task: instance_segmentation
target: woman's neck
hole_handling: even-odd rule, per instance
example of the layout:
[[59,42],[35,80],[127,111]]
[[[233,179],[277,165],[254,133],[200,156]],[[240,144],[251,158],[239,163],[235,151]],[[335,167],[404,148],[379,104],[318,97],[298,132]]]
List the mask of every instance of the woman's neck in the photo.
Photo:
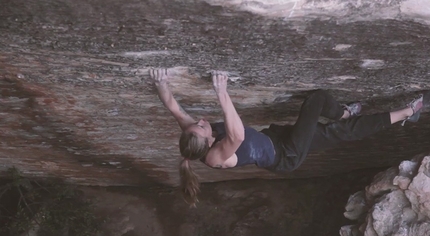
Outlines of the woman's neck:
[[209,141],[209,146],[211,147],[215,140],[217,136],[218,135],[216,131],[213,131],[212,134],[213,135],[209,138],[208,143]]

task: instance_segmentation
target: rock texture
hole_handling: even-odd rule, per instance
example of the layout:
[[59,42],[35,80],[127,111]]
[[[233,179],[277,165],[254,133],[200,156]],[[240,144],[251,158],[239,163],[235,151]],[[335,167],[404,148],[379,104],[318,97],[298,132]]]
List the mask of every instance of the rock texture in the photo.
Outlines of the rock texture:
[[[237,73],[240,77],[230,85],[230,93],[245,123],[258,129],[273,123],[294,123],[304,96],[313,89],[328,89],[342,102],[361,100],[365,103],[365,113],[385,111],[405,105],[418,91],[430,88],[428,64],[430,52],[429,43],[428,9],[419,0],[373,1],[337,0],[325,1],[207,1],[127,0],[123,1],[19,0],[0,0],[0,172],[14,166],[30,177],[58,177],[74,183],[92,185],[142,185],[156,182],[171,185],[177,185],[178,143],[179,128],[159,101],[151,83],[146,75],[149,67],[169,67],[173,75],[171,87],[178,100],[191,115],[217,121],[222,117],[210,84],[204,77],[207,70],[218,69]],[[210,169],[199,163],[194,165],[203,182],[250,178],[290,178],[320,176],[364,168],[387,166],[399,163],[403,158],[427,151],[430,143],[430,117],[424,112],[420,123],[393,127],[371,138],[347,144],[335,149],[311,154],[300,169],[291,174],[277,175],[251,166],[239,169],[222,171]]]
[[409,161],[403,161],[398,168],[392,168],[378,174],[370,185],[363,191],[358,192],[351,196],[346,207],[345,217],[349,219],[358,221],[358,225],[350,225],[342,227],[340,231],[341,236],[420,236],[430,235],[430,156],[423,157],[417,157]]

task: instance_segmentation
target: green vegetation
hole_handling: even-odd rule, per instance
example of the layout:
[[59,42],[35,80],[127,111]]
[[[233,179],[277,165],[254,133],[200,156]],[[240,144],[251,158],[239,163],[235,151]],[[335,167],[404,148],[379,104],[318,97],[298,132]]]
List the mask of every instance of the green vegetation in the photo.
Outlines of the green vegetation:
[[101,221],[93,213],[93,208],[91,202],[84,200],[80,191],[70,185],[44,181],[40,182],[22,177],[17,169],[13,168],[9,170],[10,179],[0,187],[0,223],[0,235],[27,235],[28,232],[37,232],[37,236],[56,236],[60,235],[77,236],[91,236],[96,235]]

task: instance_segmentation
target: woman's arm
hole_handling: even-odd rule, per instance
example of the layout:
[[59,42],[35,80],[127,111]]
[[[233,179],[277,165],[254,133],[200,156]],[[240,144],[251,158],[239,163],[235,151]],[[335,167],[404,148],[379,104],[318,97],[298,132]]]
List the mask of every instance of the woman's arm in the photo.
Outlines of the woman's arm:
[[154,82],[158,92],[158,96],[164,105],[171,113],[175,118],[182,130],[186,129],[192,124],[197,123],[190,115],[186,113],[173,97],[173,95],[168,86],[168,76],[167,69],[150,69],[149,72],[151,78]]
[[206,163],[212,166],[217,166],[221,165],[234,154],[239,147],[243,141],[245,137],[244,127],[242,121],[237,112],[233,104],[227,91],[227,83],[228,77],[224,74],[215,73],[212,77],[213,81],[213,86],[219,100],[222,109],[224,114],[224,122],[226,130],[226,137],[224,138],[213,147],[212,147],[206,158]]

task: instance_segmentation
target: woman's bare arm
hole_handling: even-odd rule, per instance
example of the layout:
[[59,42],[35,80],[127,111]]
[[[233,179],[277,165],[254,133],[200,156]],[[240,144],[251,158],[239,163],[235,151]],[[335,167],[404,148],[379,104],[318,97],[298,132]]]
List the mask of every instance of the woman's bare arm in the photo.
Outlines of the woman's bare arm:
[[197,123],[194,119],[182,109],[182,107],[178,104],[169,88],[168,83],[168,73],[167,69],[151,69],[149,72],[151,78],[154,82],[158,92],[158,96],[164,105],[171,113],[175,118],[182,130],[186,129],[192,124]]
[[212,147],[207,156],[206,159],[207,164],[214,166],[218,166],[223,163],[234,154],[243,141],[245,137],[244,127],[242,121],[235,108],[227,91],[227,83],[228,77],[224,74],[215,73],[212,77],[213,82],[213,86],[219,100],[222,109],[224,114],[224,122],[226,130],[226,137],[224,138],[213,147]]

